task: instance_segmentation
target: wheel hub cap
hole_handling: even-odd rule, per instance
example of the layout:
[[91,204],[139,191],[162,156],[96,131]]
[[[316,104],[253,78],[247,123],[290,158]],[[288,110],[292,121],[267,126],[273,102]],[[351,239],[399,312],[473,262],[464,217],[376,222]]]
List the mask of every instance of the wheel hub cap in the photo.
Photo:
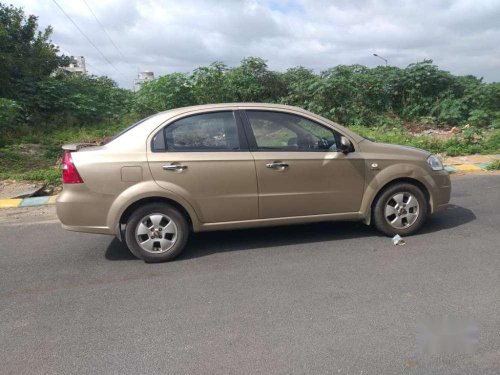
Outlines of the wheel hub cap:
[[393,195],[387,202],[385,208],[385,220],[394,228],[400,229],[409,227],[415,223],[419,215],[419,205],[415,196],[408,192],[401,192]]
[[176,243],[178,231],[177,226],[171,218],[164,214],[156,213],[143,217],[136,227],[136,240],[140,247],[144,250],[151,253],[162,253],[168,251]]

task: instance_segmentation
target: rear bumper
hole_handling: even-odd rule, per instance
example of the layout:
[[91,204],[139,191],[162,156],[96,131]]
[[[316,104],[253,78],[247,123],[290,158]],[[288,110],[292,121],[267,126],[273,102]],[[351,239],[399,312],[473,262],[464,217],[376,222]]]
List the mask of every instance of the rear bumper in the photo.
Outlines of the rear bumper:
[[56,213],[64,229],[81,232],[105,234],[114,234],[115,230],[106,225],[107,216],[112,198],[91,192],[84,184],[76,184],[74,185],[65,185],[63,190],[56,200]]
[[71,226],[63,224],[61,224],[61,227],[66,230],[71,231],[80,232],[91,233],[102,234],[113,235],[112,231],[107,227],[102,227],[82,226]]

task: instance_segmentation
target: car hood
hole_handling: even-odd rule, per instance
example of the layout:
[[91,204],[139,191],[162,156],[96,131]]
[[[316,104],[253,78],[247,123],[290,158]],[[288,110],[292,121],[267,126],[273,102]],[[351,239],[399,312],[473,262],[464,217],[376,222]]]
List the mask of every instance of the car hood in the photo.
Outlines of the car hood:
[[359,144],[362,152],[379,153],[383,153],[393,155],[410,156],[412,157],[426,159],[431,153],[425,150],[409,146],[405,146],[385,143],[381,143],[375,142],[369,140],[365,140]]

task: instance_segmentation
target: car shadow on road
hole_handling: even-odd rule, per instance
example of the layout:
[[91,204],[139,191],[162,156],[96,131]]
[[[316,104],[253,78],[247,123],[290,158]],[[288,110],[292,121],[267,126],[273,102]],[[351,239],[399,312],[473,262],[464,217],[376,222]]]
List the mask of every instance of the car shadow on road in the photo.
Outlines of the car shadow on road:
[[452,204],[449,204],[446,209],[435,214],[429,217],[423,227],[419,232],[420,234],[424,234],[436,232],[449,229],[455,228],[473,221],[476,219],[476,215],[470,209],[460,206]]
[[105,258],[112,261],[127,260],[138,260],[128,249],[123,242],[121,242],[118,238],[114,237],[110,242],[106,250],[105,254]]
[[[377,237],[383,237],[383,235],[374,229],[359,222],[324,222],[310,224],[224,231],[193,233],[185,249],[176,260],[183,260],[201,257],[216,253],[301,244],[310,244],[318,242],[347,240],[352,238]],[[477,219],[474,213],[469,209],[451,204],[447,209],[430,217],[419,234],[426,234],[457,227]],[[136,260],[123,243],[115,238],[110,242],[105,255],[107,260]]]

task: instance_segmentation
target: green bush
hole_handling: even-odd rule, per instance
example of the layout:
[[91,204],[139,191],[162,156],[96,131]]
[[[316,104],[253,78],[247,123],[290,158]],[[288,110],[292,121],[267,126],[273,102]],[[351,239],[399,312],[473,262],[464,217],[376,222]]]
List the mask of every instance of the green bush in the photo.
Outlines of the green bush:
[[463,121],[464,117],[464,113],[467,110],[461,100],[453,98],[445,98],[437,104],[436,108],[437,116],[437,122],[443,124],[447,124],[456,125]]
[[243,60],[239,66],[230,68],[220,62],[196,69],[192,74],[172,73],[144,85],[134,98],[134,109],[142,115],[182,106],[197,104],[246,101],[280,103],[299,106],[345,125],[382,126],[400,126],[403,121],[419,122],[423,119],[426,124],[451,126],[470,124],[476,127],[488,127],[500,123],[500,85],[496,83],[487,84],[472,76],[458,77],[440,69],[429,60],[411,64],[403,69],[396,67],[379,67],[371,69],[360,65],[340,65],[316,74],[311,70],[301,67],[291,68],[282,73],[269,70],[265,61],[259,58],[251,57]]
[[175,73],[163,76],[156,80],[144,83],[135,95],[133,105],[134,111],[144,117],[158,112],[179,107],[188,106],[196,103],[191,87],[189,77],[185,74]]
[[4,98],[0,98],[0,125],[3,129],[8,128],[13,128],[21,121],[22,115],[22,109],[20,105],[16,101]]
[[97,122],[106,120],[110,121],[119,119],[125,114],[129,112],[133,94],[130,91],[118,88],[115,82],[105,77],[94,77],[75,75],[66,75],[60,74],[53,77],[49,77],[37,83],[37,93],[26,106],[31,114],[30,123],[39,126],[46,126],[55,125],[59,126],[78,125]]
[[499,154],[500,152],[500,129],[494,129],[486,139],[484,143],[484,152],[482,153]]
[[467,120],[468,123],[474,126],[482,127],[486,127],[488,125],[492,123],[492,118],[490,114],[484,110],[482,109],[475,109],[471,111],[469,116]]
[[20,123],[22,119],[22,109],[20,105],[15,101],[4,98],[0,98],[0,147],[4,146],[7,142],[8,134],[14,132],[15,132],[16,128]]

